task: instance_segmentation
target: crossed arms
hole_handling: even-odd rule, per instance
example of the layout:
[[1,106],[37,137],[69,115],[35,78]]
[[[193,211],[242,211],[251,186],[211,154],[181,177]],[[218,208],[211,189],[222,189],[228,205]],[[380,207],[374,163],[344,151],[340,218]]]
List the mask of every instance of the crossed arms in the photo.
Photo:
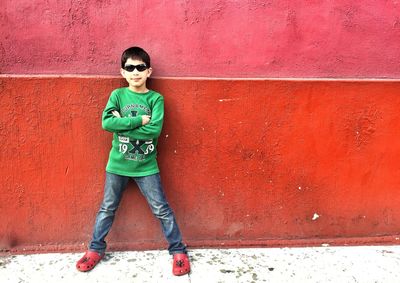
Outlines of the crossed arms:
[[121,117],[119,106],[114,96],[112,94],[103,112],[102,119],[102,126],[104,130],[128,137],[132,139],[141,140],[146,140],[158,138],[161,132],[164,115],[164,100],[162,96],[157,98],[152,108],[152,115],[144,115],[133,117]]

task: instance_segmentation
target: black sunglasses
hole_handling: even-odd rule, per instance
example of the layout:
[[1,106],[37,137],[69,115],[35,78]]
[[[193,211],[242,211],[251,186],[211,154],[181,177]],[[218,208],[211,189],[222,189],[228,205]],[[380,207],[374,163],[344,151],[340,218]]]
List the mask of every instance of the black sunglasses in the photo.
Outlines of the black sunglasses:
[[127,71],[128,72],[132,72],[136,69],[140,72],[142,72],[149,68],[145,65],[147,64],[140,64],[138,65],[125,65],[123,69]]

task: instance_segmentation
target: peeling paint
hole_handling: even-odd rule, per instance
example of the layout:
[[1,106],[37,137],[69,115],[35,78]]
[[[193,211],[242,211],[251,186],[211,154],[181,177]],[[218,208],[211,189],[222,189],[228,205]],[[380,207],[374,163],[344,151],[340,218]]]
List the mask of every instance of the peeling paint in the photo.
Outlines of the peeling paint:
[[222,99],[219,99],[219,102],[224,102],[237,101],[241,99],[237,98],[234,98],[236,99],[230,98],[226,98]]

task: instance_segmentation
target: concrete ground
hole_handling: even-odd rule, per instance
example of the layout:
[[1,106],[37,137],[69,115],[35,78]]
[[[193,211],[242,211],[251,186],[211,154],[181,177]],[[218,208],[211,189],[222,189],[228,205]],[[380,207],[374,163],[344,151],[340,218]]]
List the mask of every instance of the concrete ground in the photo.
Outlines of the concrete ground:
[[82,273],[75,269],[75,262],[81,257],[82,253],[45,254],[25,255],[13,255],[0,257],[0,282],[120,282],[190,282],[201,283],[224,282],[294,282],[298,283],[309,282],[358,282],[362,283],[375,282],[395,283],[400,281],[400,246],[358,246],[354,247],[324,247],[302,248],[263,248],[241,249],[195,249],[189,250],[192,267],[192,273],[181,277],[174,277],[171,271],[172,267],[171,258],[166,251],[122,252],[109,252],[92,272]]

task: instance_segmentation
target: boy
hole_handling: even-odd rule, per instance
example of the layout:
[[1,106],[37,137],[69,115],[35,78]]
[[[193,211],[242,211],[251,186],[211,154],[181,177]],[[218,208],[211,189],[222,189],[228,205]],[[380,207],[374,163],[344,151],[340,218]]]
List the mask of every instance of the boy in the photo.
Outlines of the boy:
[[183,275],[190,272],[190,265],[185,246],[182,242],[181,234],[172,211],[165,198],[162,187],[156,157],[157,138],[159,137],[162,128],[164,113],[164,100],[160,93],[147,89],[146,82],[152,71],[149,54],[140,47],[131,47],[124,51],[121,58],[121,74],[127,81],[130,87],[120,88],[113,91],[103,112],[102,119],[102,128],[113,133],[113,140],[106,171],[106,177],[103,202],[97,215],[92,239],[88,250],[76,265],[77,269],[84,272],[93,269],[105,254],[106,244],[104,240],[110,229],[124,190],[130,178],[134,180],[147,201],[154,215],[160,220],[163,233],[169,244],[169,252],[173,257],[173,275]]

